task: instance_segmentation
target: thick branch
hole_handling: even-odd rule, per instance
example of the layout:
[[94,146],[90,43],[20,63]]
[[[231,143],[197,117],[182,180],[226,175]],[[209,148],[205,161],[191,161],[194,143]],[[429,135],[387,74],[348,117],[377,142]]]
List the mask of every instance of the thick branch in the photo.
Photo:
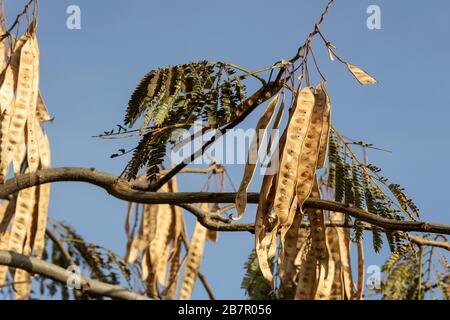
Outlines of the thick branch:
[[[14,193],[29,187],[52,182],[75,181],[90,183],[104,189],[114,197],[127,201],[152,204],[172,204],[176,205],[198,203],[235,203],[236,193],[216,193],[202,192],[192,193],[186,192],[168,193],[143,191],[148,187],[143,183],[137,181],[129,182],[106,173],[99,172],[94,169],[80,168],[51,168],[33,173],[19,176],[9,180],[0,186],[0,198],[5,198]],[[305,203],[304,208],[314,208],[344,213],[376,226],[392,231],[420,232],[450,234],[450,226],[425,222],[392,220],[384,218],[366,211],[333,201],[309,198]],[[216,229],[226,231],[249,231],[247,230],[233,230],[235,225],[215,222]],[[248,203],[258,203],[259,193],[248,193]]]
[[[36,258],[27,256],[4,250],[0,250],[0,265],[4,265],[25,270],[31,273],[35,273],[66,285],[70,279],[74,274],[60,267]],[[129,300],[151,300],[147,297],[136,293],[131,292],[124,288],[119,286],[104,283],[83,277],[81,277],[81,288],[85,292],[101,296],[105,296],[116,299]]]

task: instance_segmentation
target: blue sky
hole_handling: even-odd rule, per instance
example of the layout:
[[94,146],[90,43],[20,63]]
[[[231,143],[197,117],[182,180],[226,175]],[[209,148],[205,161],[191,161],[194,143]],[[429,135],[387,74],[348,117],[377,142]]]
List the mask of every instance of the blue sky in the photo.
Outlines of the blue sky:
[[[40,6],[39,41],[41,48],[41,88],[50,112],[55,116],[55,122],[46,126],[52,144],[53,166],[70,166],[91,167],[119,175],[128,159],[111,160],[108,156],[129,142],[100,140],[90,137],[121,123],[129,96],[143,74],[153,68],[203,59],[232,62],[250,69],[259,69],[283,58],[290,58],[311,30],[327,2],[323,0],[174,1],[42,0]],[[377,86],[360,87],[341,64],[330,62],[319,38],[314,43],[315,52],[328,79],[328,90],[332,98],[333,122],[346,136],[372,143],[393,153],[372,152],[369,159],[383,169],[385,176],[405,187],[421,209],[423,220],[450,224],[447,206],[450,154],[448,143],[450,136],[449,81],[450,65],[448,59],[450,24],[450,2],[445,0],[426,1],[337,0],[321,29],[336,47],[342,57],[372,73],[380,81]],[[127,204],[110,197],[102,190],[80,183],[53,184],[50,213],[52,217],[69,222],[88,240],[99,243],[123,255],[125,244],[123,227]],[[243,264],[253,245],[253,237],[247,234],[220,234],[220,243],[207,245],[203,270],[219,298],[245,298],[240,283],[243,273]],[[382,30],[369,30],[366,26],[366,9],[371,3],[381,7]],[[72,4],[79,5],[82,15],[82,30],[66,29],[67,7]],[[179,181],[181,191],[199,190],[203,181],[184,175]],[[5,4],[9,22],[21,9],[24,1],[7,0]],[[229,172],[235,184],[239,184],[244,166],[230,165]],[[375,255],[368,245],[367,264],[381,264],[387,255]],[[258,116],[257,112],[241,125],[245,128],[254,126]],[[203,288],[197,287],[194,298],[206,298]],[[260,180],[256,179],[250,189],[257,191]],[[253,217],[255,207],[251,207],[246,215]]]

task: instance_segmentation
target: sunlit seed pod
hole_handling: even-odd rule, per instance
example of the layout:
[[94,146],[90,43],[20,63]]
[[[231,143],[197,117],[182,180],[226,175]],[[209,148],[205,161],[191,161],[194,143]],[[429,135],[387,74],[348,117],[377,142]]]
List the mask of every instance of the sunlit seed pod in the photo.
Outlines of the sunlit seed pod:
[[[268,106],[259,120],[256,126],[255,135],[252,140],[245,167],[243,179],[239,188],[235,202],[238,215],[234,220],[240,220],[244,214],[247,203],[247,190],[250,183],[255,172],[257,161],[251,161],[251,158],[255,158],[259,152],[266,133],[266,130],[274,115],[276,107],[278,103],[279,95],[276,95],[272,101],[268,105]],[[263,134],[261,138],[260,134],[260,130],[263,130]],[[259,141],[260,137],[262,141]]]

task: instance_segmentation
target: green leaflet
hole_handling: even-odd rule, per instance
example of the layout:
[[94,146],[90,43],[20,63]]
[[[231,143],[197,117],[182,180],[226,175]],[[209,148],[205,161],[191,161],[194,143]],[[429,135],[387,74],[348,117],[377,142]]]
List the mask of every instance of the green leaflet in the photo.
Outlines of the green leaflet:
[[142,122],[139,131],[142,136],[125,171],[125,178],[130,179],[135,178],[141,168],[146,166],[149,179],[154,181],[166,154],[166,146],[175,130],[191,128],[195,121],[206,121],[205,127],[218,128],[228,123],[234,119],[237,107],[245,97],[245,86],[242,82],[246,75],[236,76],[233,68],[223,63],[211,63],[206,61],[192,63],[168,67],[150,71],[138,84],[129,101],[124,123],[132,128],[138,120],[142,118]]

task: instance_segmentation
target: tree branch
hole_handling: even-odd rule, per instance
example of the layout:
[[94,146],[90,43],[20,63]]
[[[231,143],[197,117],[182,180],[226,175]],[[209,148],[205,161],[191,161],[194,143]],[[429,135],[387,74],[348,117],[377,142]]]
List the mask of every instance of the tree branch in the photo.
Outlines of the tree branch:
[[[80,168],[51,168],[19,176],[6,181],[0,188],[0,198],[6,198],[10,195],[27,188],[38,185],[53,182],[74,181],[90,183],[106,190],[110,195],[123,200],[139,203],[156,204],[168,204],[179,205],[197,212],[198,216],[204,215],[203,221],[211,226],[214,230],[225,231],[248,231],[249,225],[235,225],[228,223],[218,222],[216,217],[209,216],[190,204],[195,203],[235,203],[236,193],[186,192],[167,193],[157,192],[148,192],[146,184],[138,181],[129,182],[107,173],[98,172],[94,169]],[[343,213],[387,230],[411,232],[421,232],[445,234],[450,234],[450,226],[425,222],[392,220],[384,218],[364,210],[352,207],[346,204],[326,200],[309,198],[305,203],[304,208],[314,208]],[[248,193],[248,203],[258,203],[259,193]]]
[[[67,282],[74,274],[62,268],[39,259],[4,250],[0,250],[0,265],[4,265],[15,268],[22,269],[31,273],[35,273],[61,283],[63,284],[67,284]],[[129,300],[150,300],[150,298],[136,293],[131,292],[122,287],[101,282],[83,277],[81,277],[81,289],[85,292],[101,296],[105,296],[116,299]]]

